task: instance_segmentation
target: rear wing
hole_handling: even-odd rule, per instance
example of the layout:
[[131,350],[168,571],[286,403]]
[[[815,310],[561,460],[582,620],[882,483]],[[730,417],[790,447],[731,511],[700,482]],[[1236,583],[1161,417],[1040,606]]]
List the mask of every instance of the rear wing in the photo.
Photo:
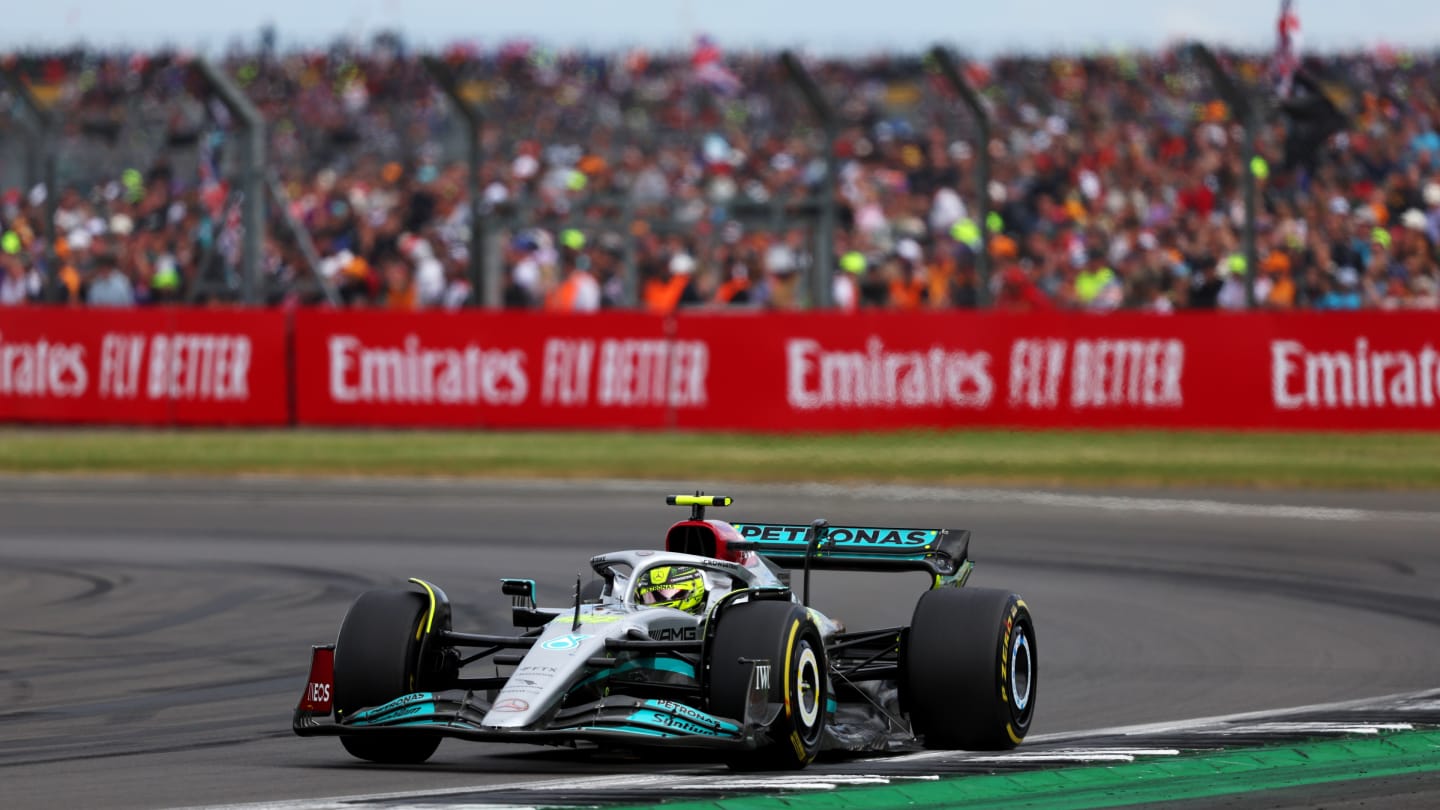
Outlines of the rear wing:
[[[968,559],[969,530],[842,526],[821,528],[822,536],[809,564],[812,569],[879,571],[925,571],[940,577],[954,577]],[[753,550],[784,568],[804,568],[811,526],[787,524],[732,523],[743,543],[730,542],[729,547]]]

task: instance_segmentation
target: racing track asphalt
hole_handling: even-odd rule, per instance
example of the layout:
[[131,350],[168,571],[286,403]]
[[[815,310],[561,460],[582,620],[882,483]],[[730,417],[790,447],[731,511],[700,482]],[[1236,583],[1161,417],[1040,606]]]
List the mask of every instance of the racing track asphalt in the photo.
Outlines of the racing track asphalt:
[[[585,758],[565,751],[446,742],[428,766],[390,769],[355,764],[333,740],[295,738],[288,719],[304,680],[309,644],[332,640],[348,603],[360,590],[421,575],[445,587],[455,604],[457,628],[502,630],[507,602],[496,590],[499,575],[534,576],[544,601],[564,603],[589,554],[618,548],[654,546],[677,511],[661,506],[664,484],[468,483],[464,482],[0,478],[0,805],[7,807],[158,807],[388,792],[654,769],[655,762]],[[1432,494],[1180,493],[1026,493],[1013,491],[732,487],[734,518],[972,528],[973,585],[1010,588],[1024,595],[1035,614],[1042,662],[1036,734],[1361,698],[1440,686],[1440,505]],[[923,583],[918,575],[817,574],[815,603],[853,627],[904,622]]]

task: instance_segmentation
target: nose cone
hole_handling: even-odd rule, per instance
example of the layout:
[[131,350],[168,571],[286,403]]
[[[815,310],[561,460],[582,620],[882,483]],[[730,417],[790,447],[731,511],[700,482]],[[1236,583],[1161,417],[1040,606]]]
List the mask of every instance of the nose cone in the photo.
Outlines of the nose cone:
[[598,632],[596,627],[585,625],[572,632],[567,621],[552,624],[526,655],[497,696],[494,704],[481,723],[488,727],[517,729],[532,726],[544,718],[548,710],[559,702],[573,683],[585,672],[587,659],[604,654],[605,634]]

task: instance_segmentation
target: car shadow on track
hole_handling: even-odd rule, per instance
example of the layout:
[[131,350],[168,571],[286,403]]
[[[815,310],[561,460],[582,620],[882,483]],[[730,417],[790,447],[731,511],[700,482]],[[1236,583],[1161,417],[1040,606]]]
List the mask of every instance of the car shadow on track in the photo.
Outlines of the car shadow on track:
[[[635,774],[651,773],[657,766],[681,772],[705,773],[726,771],[720,756],[713,752],[648,748],[638,749],[547,749],[535,751],[477,752],[475,756],[466,756],[462,746],[456,744],[447,751],[444,746],[430,762],[414,765],[387,765],[358,761],[337,750],[334,761],[322,763],[292,763],[289,767],[310,769],[341,770],[357,769],[426,772],[550,776],[561,772],[567,776]],[[828,751],[817,760],[816,765],[842,765],[855,760],[885,755],[874,752],[855,754]]]
[[595,749],[523,751],[500,753],[490,751],[478,753],[474,757],[465,756],[462,746],[456,745],[447,752],[444,747],[430,762],[414,765],[389,765],[364,762],[350,758],[338,749],[334,761],[323,763],[294,763],[291,767],[345,770],[356,769],[431,772],[552,775],[558,771],[568,775],[611,775],[630,772],[646,774],[658,766],[705,771],[723,767],[713,753],[654,749],[599,750]]

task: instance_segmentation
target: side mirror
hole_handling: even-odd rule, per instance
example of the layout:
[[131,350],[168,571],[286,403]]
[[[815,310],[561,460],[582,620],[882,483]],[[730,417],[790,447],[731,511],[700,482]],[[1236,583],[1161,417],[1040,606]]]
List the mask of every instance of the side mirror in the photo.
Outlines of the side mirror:
[[501,590],[504,595],[512,597],[512,607],[534,610],[536,606],[536,585],[534,580],[526,579],[501,579]]

